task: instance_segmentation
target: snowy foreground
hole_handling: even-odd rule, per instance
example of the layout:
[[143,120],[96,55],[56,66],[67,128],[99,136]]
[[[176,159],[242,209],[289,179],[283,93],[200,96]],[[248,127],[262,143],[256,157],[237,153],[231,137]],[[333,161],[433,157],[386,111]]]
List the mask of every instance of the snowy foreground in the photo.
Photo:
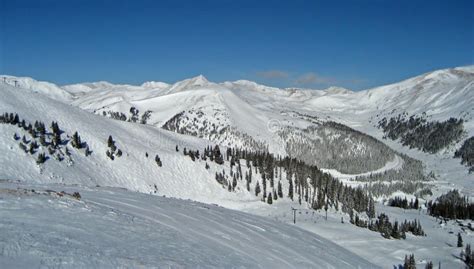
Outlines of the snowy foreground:
[[[2,181],[0,187],[0,268],[101,268],[118,267],[137,268],[142,267],[173,268],[329,268],[379,268],[356,255],[317,235],[286,224],[213,205],[143,194],[116,188],[90,188],[55,185],[27,185]],[[77,191],[83,196],[78,200],[67,194],[60,196],[60,190],[70,194]]]

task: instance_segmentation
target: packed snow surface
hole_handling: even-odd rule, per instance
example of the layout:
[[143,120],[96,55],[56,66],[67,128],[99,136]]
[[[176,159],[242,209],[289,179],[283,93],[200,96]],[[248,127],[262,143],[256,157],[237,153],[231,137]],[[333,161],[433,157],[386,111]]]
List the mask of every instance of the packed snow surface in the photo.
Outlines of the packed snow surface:
[[[7,268],[176,268],[360,268],[379,268],[341,247],[315,234],[293,226],[264,218],[207,204],[149,195],[114,188],[89,188],[54,185],[29,185],[1,182],[0,190],[0,268]],[[51,191],[79,192],[82,197],[78,200],[68,195],[59,194]]]

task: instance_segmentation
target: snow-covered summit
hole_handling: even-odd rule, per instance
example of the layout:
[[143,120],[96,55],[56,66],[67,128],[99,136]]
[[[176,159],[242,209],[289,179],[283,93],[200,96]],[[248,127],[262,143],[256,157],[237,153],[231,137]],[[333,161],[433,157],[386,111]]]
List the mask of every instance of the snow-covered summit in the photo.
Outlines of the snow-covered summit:
[[169,87],[167,93],[174,93],[184,91],[191,89],[195,89],[205,87],[213,84],[215,84],[210,82],[202,75],[198,75],[198,76],[180,81],[175,83]]

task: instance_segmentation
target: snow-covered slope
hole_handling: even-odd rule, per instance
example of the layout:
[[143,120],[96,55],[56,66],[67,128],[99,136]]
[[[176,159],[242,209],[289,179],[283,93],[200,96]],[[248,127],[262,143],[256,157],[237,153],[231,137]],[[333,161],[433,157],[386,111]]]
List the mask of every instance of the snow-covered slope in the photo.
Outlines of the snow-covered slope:
[[[150,193],[222,205],[234,209],[272,207],[242,187],[230,192],[216,181],[214,173],[229,169],[228,164],[219,166],[211,162],[207,170],[202,160],[194,160],[182,154],[183,148],[190,150],[203,149],[211,143],[203,139],[182,135],[141,124],[113,120],[96,115],[25,88],[0,84],[0,111],[18,113],[20,120],[44,122],[49,133],[49,126],[53,121],[58,123],[63,141],[55,153],[48,153],[46,145],[26,152],[19,147],[22,135],[27,146],[33,145],[34,136],[18,124],[0,124],[0,178],[21,183],[2,183],[0,190],[0,226],[7,227],[8,233],[2,233],[0,263],[7,267],[33,267],[41,265],[66,267],[141,266],[159,265],[180,266],[202,265],[213,267],[233,265],[245,267],[328,267],[332,268],[375,267],[357,256],[323,239],[285,224],[205,205],[187,203],[144,195]],[[75,149],[68,141],[76,130],[92,152],[87,156],[85,148]],[[123,155],[112,160],[104,154],[110,149],[106,142],[110,134]],[[71,193],[78,190],[84,198],[79,202],[66,195],[61,198],[47,191],[49,189]],[[35,162],[43,151],[49,156],[45,163],[39,165]],[[157,153],[162,161],[162,167],[157,165],[154,157]],[[116,187],[123,190],[111,189],[103,186]],[[175,149],[176,145],[181,149],[178,153]],[[259,180],[257,172],[253,180]],[[204,210],[213,210],[207,215]],[[55,159],[58,154],[63,160]],[[298,203],[287,201],[289,205]]]
[[66,102],[70,101],[72,97],[71,94],[66,91],[58,86],[52,83],[43,81],[38,81],[34,79],[27,77],[17,77],[5,75],[0,75],[0,81],[4,84],[10,85],[21,88],[28,89],[33,92],[43,94],[48,96],[51,98],[61,101]]
[[[278,89],[243,80],[233,82],[213,83],[201,76],[170,84],[151,82],[138,86],[113,84],[106,82],[85,83],[60,87],[28,78],[8,77],[6,85],[0,81],[0,113],[12,112],[32,123],[37,119],[49,124],[56,120],[68,140],[76,130],[93,151],[90,156],[84,157],[84,149],[70,148],[72,160],[61,162],[51,159],[41,166],[35,164],[38,153],[32,154],[22,152],[13,138],[14,133],[29,135],[15,126],[0,123],[0,148],[3,152],[0,158],[0,178],[21,180],[29,184],[42,183],[78,184],[82,186],[107,186],[120,187],[144,193],[151,193],[217,204],[262,215],[276,216],[277,220],[290,221],[290,208],[298,204],[284,197],[273,204],[282,210],[276,213],[258,197],[243,188],[230,192],[216,182],[215,173],[230,169],[227,163],[220,167],[211,162],[208,170],[202,160],[194,161],[182,154],[182,149],[200,150],[213,143],[235,146],[264,145],[273,153],[288,154],[285,137],[300,142],[302,148],[308,142],[345,140],[340,133],[320,129],[307,133],[308,127],[320,128],[328,121],[339,122],[379,139],[396,151],[389,150],[390,158],[376,167],[352,173],[342,173],[330,168],[326,170],[352,184],[354,176],[403,170],[407,161],[400,159],[402,152],[423,162],[426,173],[432,172],[436,181],[431,182],[435,196],[452,188],[459,188],[465,195],[474,196],[473,178],[452,154],[457,145],[437,154],[429,154],[401,146],[399,142],[382,140],[383,132],[374,126],[381,117],[406,113],[410,115],[425,113],[433,120],[445,120],[450,117],[464,118],[466,136],[474,135],[473,115],[474,111],[474,79],[473,66],[432,72],[394,84],[359,92],[336,88],[322,90],[292,89]],[[443,252],[438,249],[431,251],[429,241],[433,238],[436,244],[447,244],[448,231],[429,216],[421,214],[422,222],[433,226],[430,232],[444,234],[426,240],[411,238],[409,243],[394,241],[380,255],[394,251],[398,254],[390,257],[391,266],[406,253],[404,246],[410,246],[410,251],[424,258],[433,260]],[[303,227],[313,231],[323,231],[322,236],[330,238],[379,265],[386,266],[384,259],[371,257],[369,251],[360,249],[360,243],[346,245],[344,239],[334,235],[346,232],[345,226],[314,229],[312,221]],[[101,116],[108,111],[124,113],[129,118],[131,106],[137,108],[141,115],[147,110],[152,114],[146,124],[112,120]],[[362,152],[370,157],[372,148],[362,140],[350,139],[354,132],[348,132],[346,143],[361,161],[367,158],[356,154]],[[112,161],[105,155],[108,135],[112,135],[123,155]],[[377,233],[355,233],[351,239],[377,242],[383,246]],[[451,265],[458,264],[452,254],[458,251],[449,244],[441,260]],[[173,133],[160,128],[168,123],[179,123]],[[340,211],[333,209],[332,224],[339,222]],[[154,158],[157,153],[160,157],[164,167],[157,167]],[[398,212],[390,219],[403,217],[403,213]],[[281,130],[294,130],[282,137]],[[313,154],[328,154],[328,151],[317,151]],[[423,251],[418,251],[417,246],[422,246]],[[470,240],[471,232],[465,231]],[[176,144],[181,152],[175,152]],[[14,80],[19,81],[14,88]]]
[[[249,195],[231,195],[214,181],[214,171],[205,170],[203,163],[196,163],[181,154],[177,154],[175,150],[176,144],[180,148],[197,149],[201,150],[211,143],[207,141],[166,131],[149,126],[107,119],[90,113],[25,89],[2,85],[0,92],[0,111],[18,113],[22,119],[32,122],[39,120],[49,126],[52,121],[58,122],[65,139],[77,131],[81,137],[82,141],[87,143],[93,153],[88,157],[84,157],[84,150],[70,149],[72,156],[72,163],[60,162],[53,160],[48,161],[43,168],[39,169],[35,162],[37,154],[33,155],[21,151],[16,140],[12,139],[14,132],[21,136],[25,134],[31,140],[26,132],[20,130],[17,126],[5,125],[0,125],[1,135],[0,145],[3,152],[0,165],[0,178],[15,179],[38,182],[53,182],[69,184],[99,185],[123,187],[132,190],[148,193],[155,191],[154,185],[158,186],[160,194],[174,197],[187,198],[212,203],[219,202],[222,198],[232,200],[231,196],[252,200]],[[113,161],[106,157],[107,145],[107,139],[110,134],[116,142],[116,146],[123,152],[123,156]],[[157,167],[154,158],[157,153],[163,162],[163,167]]]
[[[142,194],[121,189],[70,187],[58,185],[31,185],[1,182],[0,187],[0,255],[0,268],[208,268],[379,268],[358,256],[315,234],[290,225],[212,205]],[[56,193],[61,191],[68,193],[79,192],[82,198],[78,200],[66,194],[61,196]]]

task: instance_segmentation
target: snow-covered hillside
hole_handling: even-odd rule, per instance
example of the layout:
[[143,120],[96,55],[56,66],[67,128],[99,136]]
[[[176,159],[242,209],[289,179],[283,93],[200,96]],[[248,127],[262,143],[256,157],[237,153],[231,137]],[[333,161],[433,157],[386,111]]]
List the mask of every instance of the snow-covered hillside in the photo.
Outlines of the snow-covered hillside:
[[[379,117],[404,113],[411,115],[418,115],[425,113],[434,120],[444,120],[450,117],[464,118],[468,120],[465,125],[468,135],[474,134],[473,116],[474,90],[474,75],[472,67],[462,67],[431,72],[393,84],[357,92],[353,92],[343,88],[331,87],[325,90],[281,89],[260,85],[254,82],[242,80],[233,82],[211,83],[202,75],[171,84],[154,82],[146,83],[141,86],[121,85],[114,85],[106,83],[88,83],[62,87],[75,98],[72,104],[92,112],[100,112],[105,110],[118,111],[127,114],[132,105],[141,111],[153,111],[149,124],[161,126],[175,115],[183,111],[198,110],[207,107],[214,107],[227,113],[227,121],[221,124],[231,126],[258,139],[266,141],[271,149],[278,150],[278,142],[265,128],[270,120],[278,120],[280,125],[287,126],[306,127],[307,123],[283,116],[281,112],[294,111],[315,116],[324,119],[331,118],[353,127],[364,127],[370,125],[368,121],[375,120]],[[213,118],[213,114],[205,113],[207,118]]]
[[[444,121],[450,117],[463,118],[464,124],[463,139],[474,135],[473,115],[474,111],[474,70],[471,66],[435,71],[397,83],[359,92],[333,87],[323,90],[293,89],[278,89],[243,80],[232,82],[214,83],[201,76],[170,84],[152,81],[138,86],[97,82],[60,86],[32,79],[7,76],[0,81],[0,113],[16,113],[27,123],[44,122],[49,131],[52,121],[59,123],[62,140],[55,152],[49,152],[55,134],[48,131],[45,145],[23,124],[0,124],[0,179],[18,180],[22,183],[2,183],[4,189],[27,188],[44,189],[43,184],[55,189],[74,191],[72,185],[85,195],[82,202],[41,196],[29,191],[25,194],[8,190],[8,199],[0,200],[2,208],[21,208],[18,212],[8,211],[9,218],[21,211],[43,209],[52,214],[57,208],[47,200],[66,205],[55,216],[72,217],[74,210],[89,212],[87,218],[92,223],[99,223],[98,214],[108,214],[105,207],[137,220],[142,227],[159,220],[166,228],[173,223],[163,221],[157,216],[148,216],[135,212],[146,203],[170,204],[166,211],[189,206],[189,212],[201,206],[138,194],[143,193],[198,201],[269,217],[276,226],[291,222],[292,206],[307,215],[299,226],[331,240],[379,266],[391,268],[409,252],[414,252],[421,267],[429,260],[451,266],[462,264],[455,255],[460,251],[450,243],[455,233],[462,232],[466,242],[472,242],[472,230],[453,222],[442,224],[422,211],[406,214],[412,218],[419,218],[428,234],[426,238],[411,236],[404,240],[392,240],[386,245],[379,233],[347,224],[348,214],[340,208],[344,205],[336,203],[329,206],[329,218],[322,224],[323,209],[313,210],[314,197],[328,197],[311,186],[312,179],[327,178],[309,173],[294,179],[281,170],[271,168],[272,184],[264,194],[256,192],[257,184],[263,185],[265,173],[243,158],[237,166],[231,166],[232,160],[225,160],[222,165],[200,156],[209,145],[239,147],[293,157],[321,168],[349,186],[364,186],[366,193],[377,194],[377,212],[387,212],[392,220],[404,221],[405,211],[384,206],[384,199],[397,195],[430,200],[454,187],[469,197],[474,197],[473,177],[453,154],[462,141],[433,154],[402,146],[401,142],[383,139],[385,134],[376,125],[380,119],[401,114],[424,115],[430,120]],[[37,258],[30,258],[20,247],[9,244],[3,251],[4,256],[26,255],[27,261],[38,262]],[[298,196],[303,202],[288,197],[289,181],[300,184]],[[282,183],[284,194],[270,206],[266,194],[276,196],[277,183]],[[80,148],[72,147],[73,134],[77,131],[84,145]],[[90,213],[86,204],[97,206],[102,195],[111,199]],[[145,264],[154,263],[154,258],[146,253],[141,256],[132,251]],[[254,181],[246,186],[242,175],[254,170]],[[44,254],[44,264],[59,262],[58,258]],[[80,264],[100,266],[100,261],[92,260],[93,264],[81,259]],[[346,267],[328,258],[329,267]],[[46,163],[37,164],[41,152],[46,154]],[[15,264],[19,261],[15,258],[5,258],[2,262]],[[109,135],[115,141],[112,161]],[[229,213],[223,213],[213,220],[214,225]],[[184,219],[166,212],[166,219]],[[135,266],[135,259],[117,265]],[[169,248],[170,257],[182,253]],[[259,263],[265,268],[277,260]],[[374,243],[365,250],[360,242]],[[120,220],[111,220],[112,227],[118,227]],[[352,232],[349,238],[338,236],[348,231]],[[15,197],[26,200],[25,205],[16,202]],[[222,258],[214,267],[226,266]],[[153,232],[144,228],[140,237]],[[347,261],[358,260],[348,253]],[[196,261],[211,265],[206,258]],[[206,237],[210,245],[216,237]],[[52,252],[57,250],[45,247],[43,251]],[[186,227],[179,226],[181,232],[187,233]],[[41,242],[55,239],[44,236]],[[108,188],[124,188],[132,192]],[[315,260],[326,259],[317,254]],[[341,216],[346,224],[339,225]],[[215,251],[210,247],[202,251]],[[239,255],[234,260],[240,264]],[[183,265],[192,264],[188,259]],[[118,246],[125,242],[115,241]]]
[[[0,268],[194,268],[198,267],[215,268],[379,268],[345,249],[317,235],[293,226],[217,206],[182,200],[146,195],[121,189],[101,188],[68,187],[60,185],[41,185],[21,184],[1,181],[0,186],[0,262]],[[78,200],[60,191],[68,193],[79,192],[82,198]]]

